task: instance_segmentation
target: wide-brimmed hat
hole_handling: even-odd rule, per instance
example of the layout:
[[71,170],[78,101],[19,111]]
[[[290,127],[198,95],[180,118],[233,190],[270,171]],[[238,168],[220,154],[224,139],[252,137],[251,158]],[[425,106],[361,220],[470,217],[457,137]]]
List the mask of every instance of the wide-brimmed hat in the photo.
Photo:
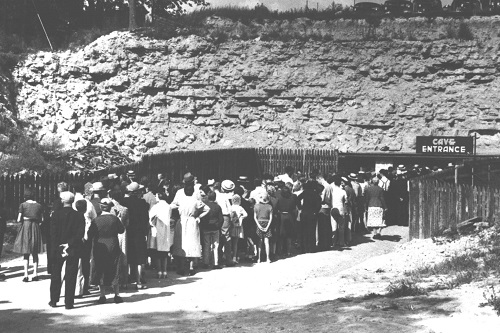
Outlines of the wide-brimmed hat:
[[96,182],[92,184],[92,190],[93,192],[102,191],[106,191],[106,188],[104,186],[102,182]]
[[348,176],[348,178],[352,180],[356,180],[358,179],[358,175],[355,173],[350,173]]
[[209,179],[207,183],[208,186],[213,186],[215,183],[215,179]]
[[222,189],[229,192],[234,190],[235,186],[234,182],[233,182],[230,180],[224,180],[223,182],[222,180],[221,187]]
[[348,182],[349,182],[348,178],[346,177],[341,177],[342,180],[347,183]]
[[126,188],[128,192],[135,192],[140,190],[144,188],[144,186],[136,182],[133,182],[126,186]]
[[74,199],[74,194],[72,192],[66,191],[64,191],[60,193],[60,198],[63,203],[73,203]]
[[403,164],[399,164],[401,165],[398,165],[397,169],[403,171],[407,170],[406,169],[406,168]]
[[195,177],[194,176],[192,173],[189,172],[185,174],[183,178],[183,183],[189,183],[194,182]]
[[247,183],[249,182],[248,177],[244,176],[239,176],[237,182],[242,183]]

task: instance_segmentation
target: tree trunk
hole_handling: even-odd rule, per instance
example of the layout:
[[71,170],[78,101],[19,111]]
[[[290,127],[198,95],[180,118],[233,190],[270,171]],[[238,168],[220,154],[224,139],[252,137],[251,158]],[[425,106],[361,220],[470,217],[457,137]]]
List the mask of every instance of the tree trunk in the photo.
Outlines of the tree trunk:
[[129,31],[131,31],[137,29],[136,16],[136,1],[134,0],[128,0],[129,8]]

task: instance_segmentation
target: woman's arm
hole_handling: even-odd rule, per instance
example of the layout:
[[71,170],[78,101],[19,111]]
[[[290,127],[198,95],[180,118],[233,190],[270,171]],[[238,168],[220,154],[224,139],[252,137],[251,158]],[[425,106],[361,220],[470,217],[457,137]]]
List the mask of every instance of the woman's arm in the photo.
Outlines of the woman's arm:
[[263,231],[263,229],[260,225],[257,219],[257,215],[254,211],[254,220],[259,230]]
[[18,217],[17,222],[20,222],[18,223],[22,222],[22,218],[23,216],[21,212],[18,214]]
[[197,217],[198,221],[197,222],[199,223],[201,218],[202,218],[207,215],[210,210],[210,209],[206,204],[202,203],[202,208],[201,206],[202,211],[200,215]]
[[270,216],[268,224],[266,228],[261,230],[264,232],[267,232],[271,225],[273,218],[273,212],[272,207],[270,211]]

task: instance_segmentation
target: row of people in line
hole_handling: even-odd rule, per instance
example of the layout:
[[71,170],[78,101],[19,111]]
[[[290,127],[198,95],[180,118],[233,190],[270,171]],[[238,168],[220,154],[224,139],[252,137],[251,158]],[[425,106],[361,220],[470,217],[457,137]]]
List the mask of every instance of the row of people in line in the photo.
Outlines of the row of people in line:
[[[118,291],[132,280],[138,289],[146,288],[143,272],[150,256],[155,264],[159,278],[167,277],[167,264],[170,254],[175,258],[178,274],[195,274],[195,261],[202,257],[201,267],[219,268],[236,265],[241,258],[249,257],[258,262],[270,262],[273,257],[291,255],[295,243],[303,253],[349,245],[354,231],[374,230],[374,239],[385,225],[387,207],[380,179],[361,174],[350,174],[348,178],[333,175],[325,179],[316,173],[298,179],[292,168],[287,168],[285,173],[277,177],[267,176],[255,180],[253,187],[245,176],[235,182],[228,180],[199,184],[191,173],[185,175],[182,184],[174,185],[159,177],[157,187],[145,180],[142,185],[134,181],[132,171],[127,179],[111,175],[101,181],[74,188],[75,193],[69,192],[67,184],[59,183],[60,196],[51,209],[50,223],[45,223],[47,249],[51,276],[51,295],[50,306],[55,306],[59,300],[62,277],[62,267],[65,262],[65,304],[68,309],[73,307],[75,295],[88,295],[91,284],[100,287],[99,303],[106,303],[105,286],[113,286],[116,304],[122,302]],[[19,221],[22,225],[13,250],[25,256],[24,281],[29,282],[28,270],[30,253],[35,264],[31,282],[38,279],[38,254],[43,252],[44,238],[40,226],[43,219],[43,207],[34,201],[33,192],[26,190],[25,195],[26,201],[19,207]]]

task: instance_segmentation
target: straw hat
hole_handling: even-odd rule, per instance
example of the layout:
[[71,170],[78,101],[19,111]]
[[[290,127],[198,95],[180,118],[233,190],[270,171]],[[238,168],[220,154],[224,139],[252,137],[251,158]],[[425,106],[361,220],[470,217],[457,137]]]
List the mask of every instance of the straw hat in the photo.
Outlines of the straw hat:
[[238,180],[237,181],[237,182],[242,183],[247,183],[249,182],[248,177],[244,176],[239,176]]
[[230,180],[224,180],[223,182],[222,180],[221,187],[222,189],[229,192],[234,190],[235,186],[234,182],[233,182]]
[[126,188],[128,192],[135,192],[140,190],[144,188],[144,186],[136,182],[133,182],[126,186]]
[[350,173],[348,176],[348,178],[352,180],[356,180],[358,179],[358,175],[355,173]]
[[128,172],[127,170],[127,176],[130,177],[135,177],[135,172],[133,170],[129,170]]
[[213,186],[215,184],[215,180],[213,179],[209,179],[207,183],[208,186]]

